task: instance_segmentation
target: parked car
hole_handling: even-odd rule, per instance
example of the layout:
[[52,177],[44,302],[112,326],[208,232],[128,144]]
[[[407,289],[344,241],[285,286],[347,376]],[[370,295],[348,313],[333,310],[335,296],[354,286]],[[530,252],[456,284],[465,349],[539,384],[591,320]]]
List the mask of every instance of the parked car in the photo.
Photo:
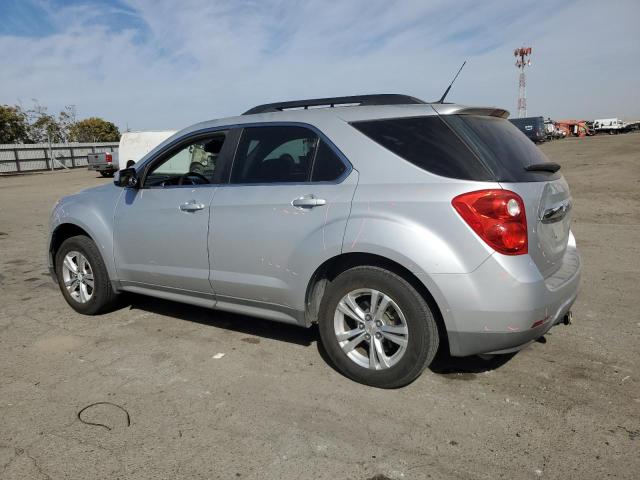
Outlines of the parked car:
[[566,133],[557,126],[556,122],[550,119],[544,120],[544,126],[545,130],[546,140],[552,140],[564,138],[566,137]]
[[[241,116],[195,124],[170,137],[134,165],[115,174],[114,182],[61,199],[52,212],[49,245],[50,267],[68,304],[79,313],[96,314],[112,306],[118,292],[131,292],[308,327],[316,323],[329,358],[344,375],[364,384],[387,388],[403,386],[414,380],[432,361],[440,345],[455,356],[516,351],[568,318],[577,294],[581,266],[570,224],[572,202],[568,185],[554,164],[506,119],[508,113],[501,109],[430,103],[402,95],[372,95],[278,103],[255,107]],[[202,172],[191,170],[196,150],[216,162]]]
[[87,154],[87,169],[91,171],[97,171],[104,177],[109,177],[114,175],[118,168],[118,151],[114,152],[100,152]]
[[123,169],[131,166],[141,159],[154,148],[172,135],[177,132],[172,130],[170,131],[148,131],[126,132],[121,135],[119,146],[119,158],[122,162],[117,164],[117,169]]
[[543,116],[537,117],[530,117],[514,119],[510,119],[511,122],[531,140],[535,143],[543,143],[546,139],[546,131]]

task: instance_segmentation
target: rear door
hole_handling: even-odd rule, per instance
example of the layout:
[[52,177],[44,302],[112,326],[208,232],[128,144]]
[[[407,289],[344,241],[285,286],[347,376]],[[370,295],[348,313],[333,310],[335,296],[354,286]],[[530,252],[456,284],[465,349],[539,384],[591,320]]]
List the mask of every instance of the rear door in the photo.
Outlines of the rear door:
[[280,126],[244,127],[231,171],[229,184],[219,187],[212,203],[212,216],[209,249],[212,254],[211,280],[218,302],[236,302],[241,301],[268,303],[303,310],[307,283],[313,272],[324,260],[340,253],[352,198],[357,182],[357,174],[335,147],[313,130],[304,126]]

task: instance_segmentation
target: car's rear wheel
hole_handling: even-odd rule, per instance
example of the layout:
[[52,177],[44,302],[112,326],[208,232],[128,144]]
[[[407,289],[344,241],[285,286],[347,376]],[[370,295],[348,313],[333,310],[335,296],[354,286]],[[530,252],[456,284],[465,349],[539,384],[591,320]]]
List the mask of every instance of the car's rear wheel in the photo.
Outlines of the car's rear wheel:
[[362,266],[345,271],[328,284],[319,312],[319,329],[322,341],[328,355],[338,370],[349,378],[364,384],[382,388],[394,388],[404,386],[415,380],[432,361],[438,349],[438,333],[434,315],[424,298],[408,281],[392,272],[378,267]]
[[91,315],[102,312],[113,306],[116,296],[111,285],[106,268],[97,247],[91,239],[85,236],[74,236],[64,241],[56,253],[55,258],[56,272],[60,288],[68,304],[75,310],[80,313]]

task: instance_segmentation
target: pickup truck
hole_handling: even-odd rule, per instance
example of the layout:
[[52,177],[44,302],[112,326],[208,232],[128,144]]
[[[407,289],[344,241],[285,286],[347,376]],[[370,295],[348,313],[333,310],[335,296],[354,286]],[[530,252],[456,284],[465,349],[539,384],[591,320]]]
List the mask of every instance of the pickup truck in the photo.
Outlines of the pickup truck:
[[91,153],[87,155],[88,166],[88,170],[93,171],[97,171],[104,177],[112,177],[118,169],[118,151],[114,152],[107,152]]

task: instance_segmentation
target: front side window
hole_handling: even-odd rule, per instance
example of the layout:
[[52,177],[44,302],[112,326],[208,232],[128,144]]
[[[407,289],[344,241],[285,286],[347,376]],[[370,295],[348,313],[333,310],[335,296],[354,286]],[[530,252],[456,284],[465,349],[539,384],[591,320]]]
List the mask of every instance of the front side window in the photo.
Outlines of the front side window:
[[236,184],[305,182],[309,180],[310,169],[312,164],[319,138],[315,133],[305,127],[283,126],[273,127],[250,127],[244,129],[237,151],[231,174],[231,182]]
[[152,166],[145,179],[144,187],[160,187],[180,185],[195,185],[212,183],[219,155],[225,140],[225,133],[216,133],[215,135],[204,137],[182,146],[171,152],[157,164]]

